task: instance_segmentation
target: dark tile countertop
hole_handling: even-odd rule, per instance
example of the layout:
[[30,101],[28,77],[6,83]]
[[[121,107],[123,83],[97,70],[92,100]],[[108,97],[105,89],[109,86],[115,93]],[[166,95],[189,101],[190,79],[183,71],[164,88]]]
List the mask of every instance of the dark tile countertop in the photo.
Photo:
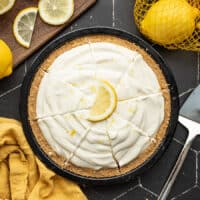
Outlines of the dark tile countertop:
[[[110,200],[114,199],[137,200],[156,200],[166,179],[167,178],[172,167],[175,162],[187,135],[187,131],[180,125],[178,125],[175,135],[168,149],[156,165],[134,180],[124,184],[110,186],[92,187],[88,187],[84,186],[83,189],[89,200]],[[134,0],[98,0],[97,4],[69,27],[63,31],[60,35],[80,28],[98,26],[104,26],[113,27],[128,31],[134,34],[141,36],[138,32],[134,23],[133,16],[133,10]],[[170,51],[156,45],[152,44],[160,53],[168,64],[174,75],[178,85],[181,104],[189,94],[200,82],[200,53],[177,51]],[[192,146],[187,157],[170,195],[169,200],[200,200],[200,137],[197,137]],[[0,116],[9,117],[19,119],[18,107],[20,90],[23,79],[29,69],[31,64],[35,57],[36,53],[17,68],[12,76],[0,81]]]

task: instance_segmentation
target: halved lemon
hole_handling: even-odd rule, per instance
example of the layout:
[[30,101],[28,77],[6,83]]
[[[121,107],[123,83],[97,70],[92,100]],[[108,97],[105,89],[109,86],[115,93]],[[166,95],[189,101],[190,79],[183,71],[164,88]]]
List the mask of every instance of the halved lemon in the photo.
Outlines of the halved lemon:
[[39,14],[43,21],[51,25],[59,25],[63,24],[69,20],[73,14],[74,10],[74,0],[40,0],[39,3],[38,8],[39,6]]
[[99,81],[96,92],[96,98],[94,104],[91,109],[89,115],[88,120],[94,122],[101,121],[106,119],[113,113],[116,108],[117,104],[117,95],[115,90],[111,84],[109,82],[105,81]]
[[27,48],[31,47],[30,46],[31,41],[33,32],[34,30],[35,23],[38,10],[38,8],[34,7],[30,7],[24,9],[19,12],[14,21],[13,28],[13,32],[15,37],[18,42],[18,43]]
[[14,6],[15,0],[0,0],[0,15],[2,15],[7,12]]

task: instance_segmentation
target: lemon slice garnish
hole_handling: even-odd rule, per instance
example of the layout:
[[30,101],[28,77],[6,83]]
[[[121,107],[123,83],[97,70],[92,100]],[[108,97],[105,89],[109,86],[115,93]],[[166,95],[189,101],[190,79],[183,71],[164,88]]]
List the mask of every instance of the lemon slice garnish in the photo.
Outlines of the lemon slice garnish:
[[15,0],[0,0],[0,15],[1,15],[7,12],[14,6]]
[[59,25],[63,24],[69,20],[73,14],[74,10],[74,0],[40,0],[39,3],[39,12],[40,16],[44,22],[45,22],[52,25]]
[[115,90],[111,84],[106,81],[99,81],[99,83],[96,92],[96,98],[94,103],[90,111],[89,115],[88,120],[94,122],[101,121],[106,119],[113,113],[116,108],[117,104],[117,95]]
[[19,12],[14,21],[13,28],[13,32],[15,37],[18,42],[18,43],[27,48],[31,47],[30,46],[31,41],[35,23],[38,9],[35,7],[30,7],[24,9]]

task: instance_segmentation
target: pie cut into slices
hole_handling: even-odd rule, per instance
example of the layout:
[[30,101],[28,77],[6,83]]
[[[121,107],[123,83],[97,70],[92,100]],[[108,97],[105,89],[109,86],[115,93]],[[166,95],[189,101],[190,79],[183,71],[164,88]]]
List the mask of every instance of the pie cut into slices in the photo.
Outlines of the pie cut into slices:
[[66,43],[62,46],[51,53],[44,61],[35,75],[32,83],[28,100],[28,110],[31,127],[34,135],[42,149],[54,162],[62,168],[83,176],[100,178],[101,177],[110,177],[127,173],[141,165],[155,152],[165,136],[169,121],[171,109],[170,105],[170,95],[165,78],[157,63],[152,59],[150,55],[141,48],[135,44],[111,35],[90,35],[78,38]]

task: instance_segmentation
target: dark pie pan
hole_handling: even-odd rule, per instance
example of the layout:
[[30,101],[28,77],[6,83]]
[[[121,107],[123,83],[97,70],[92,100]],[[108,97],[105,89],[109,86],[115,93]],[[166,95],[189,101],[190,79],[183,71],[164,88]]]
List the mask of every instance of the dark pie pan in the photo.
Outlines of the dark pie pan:
[[[100,185],[120,183],[128,181],[132,179],[147,170],[155,164],[161,156],[166,149],[174,134],[178,119],[179,103],[178,93],[176,83],[174,79],[172,74],[164,61],[157,51],[146,42],[140,38],[124,31],[111,28],[101,27],[97,27],[93,28],[90,28],[78,30],[64,35],[50,42],[42,49],[33,62],[29,71],[24,79],[23,84],[21,91],[21,99],[19,109],[25,135],[33,151],[38,157],[46,166],[54,171],[61,176],[68,178],[83,184],[87,184]],[[142,164],[136,168],[122,175],[114,176],[113,177],[97,178],[82,176],[71,172],[60,167],[53,161],[48,156],[41,148],[36,139],[33,133],[29,122],[28,115],[28,97],[31,84],[36,72],[39,68],[42,63],[49,54],[61,46],[65,43],[79,37],[93,34],[104,34],[113,35],[118,37],[129,41],[134,43],[143,49],[157,62],[161,69],[166,79],[170,93],[171,99],[171,114],[169,124],[165,136],[162,141],[158,148],[154,151],[153,155]]]

